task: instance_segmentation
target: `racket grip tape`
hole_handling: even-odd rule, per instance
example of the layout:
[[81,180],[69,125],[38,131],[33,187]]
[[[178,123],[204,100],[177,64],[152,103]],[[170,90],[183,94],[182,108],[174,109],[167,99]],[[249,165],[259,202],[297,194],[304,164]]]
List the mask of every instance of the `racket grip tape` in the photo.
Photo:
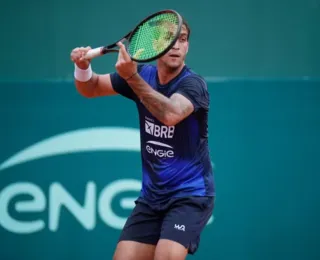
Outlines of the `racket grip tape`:
[[95,48],[88,51],[85,56],[85,59],[92,59],[96,57],[98,57],[102,55],[103,55],[101,49],[102,51],[102,47],[97,47],[99,48]]

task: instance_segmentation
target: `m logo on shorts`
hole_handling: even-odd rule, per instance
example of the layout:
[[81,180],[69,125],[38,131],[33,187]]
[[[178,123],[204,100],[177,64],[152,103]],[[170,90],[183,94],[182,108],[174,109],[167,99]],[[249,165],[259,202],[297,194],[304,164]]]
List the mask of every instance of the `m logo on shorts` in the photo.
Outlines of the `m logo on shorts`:
[[145,132],[153,136],[163,138],[173,138],[174,134],[175,126],[169,126],[161,125],[161,126],[145,120]]
[[174,228],[178,230],[185,231],[185,225],[180,225],[176,224],[175,223]]

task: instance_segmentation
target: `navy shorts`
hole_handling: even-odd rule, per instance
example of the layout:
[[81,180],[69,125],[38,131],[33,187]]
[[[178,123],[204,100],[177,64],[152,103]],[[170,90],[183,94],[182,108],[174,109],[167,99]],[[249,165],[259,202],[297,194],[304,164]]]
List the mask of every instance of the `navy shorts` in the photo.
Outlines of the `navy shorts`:
[[128,218],[118,241],[127,240],[156,245],[159,239],[167,239],[172,240],[181,244],[188,249],[188,254],[194,254],[199,246],[201,232],[207,223],[212,214],[214,206],[214,197],[186,197],[182,198],[172,198],[165,204],[161,206],[154,204],[152,205],[140,198],[136,201],[136,205],[131,214]]

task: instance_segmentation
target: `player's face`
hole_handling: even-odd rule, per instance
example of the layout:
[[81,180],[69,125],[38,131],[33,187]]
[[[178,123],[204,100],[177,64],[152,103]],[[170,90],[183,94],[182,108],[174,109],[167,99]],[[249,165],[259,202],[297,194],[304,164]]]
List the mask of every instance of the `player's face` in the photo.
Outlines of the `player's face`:
[[183,24],[180,35],[174,46],[172,48],[168,53],[159,59],[159,62],[165,65],[168,69],[173,70],[180,68],[184,63],[185,58],[188,51],[189,44],[188,41],[188,32],[185,26]]

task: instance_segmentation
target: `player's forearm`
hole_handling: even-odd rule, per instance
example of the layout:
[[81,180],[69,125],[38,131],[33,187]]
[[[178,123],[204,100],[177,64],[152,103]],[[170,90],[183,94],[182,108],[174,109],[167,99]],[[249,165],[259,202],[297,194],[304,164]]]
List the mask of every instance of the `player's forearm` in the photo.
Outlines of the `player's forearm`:
[[85,82],[80,82],[82,81],[75,80],[75,84],[77,89],[80,94],[86,97],[90,98],[95,96],[97,85],[98,87],[98,77],[100,77],[96,74],[94,72],[90,80]]
[[127,81],[129,85],[147,109],[160,121],[165,124],[170,124],[170,117],[176,112],[176,108],[169,98],[154,90],[138,75],[137,75]]

